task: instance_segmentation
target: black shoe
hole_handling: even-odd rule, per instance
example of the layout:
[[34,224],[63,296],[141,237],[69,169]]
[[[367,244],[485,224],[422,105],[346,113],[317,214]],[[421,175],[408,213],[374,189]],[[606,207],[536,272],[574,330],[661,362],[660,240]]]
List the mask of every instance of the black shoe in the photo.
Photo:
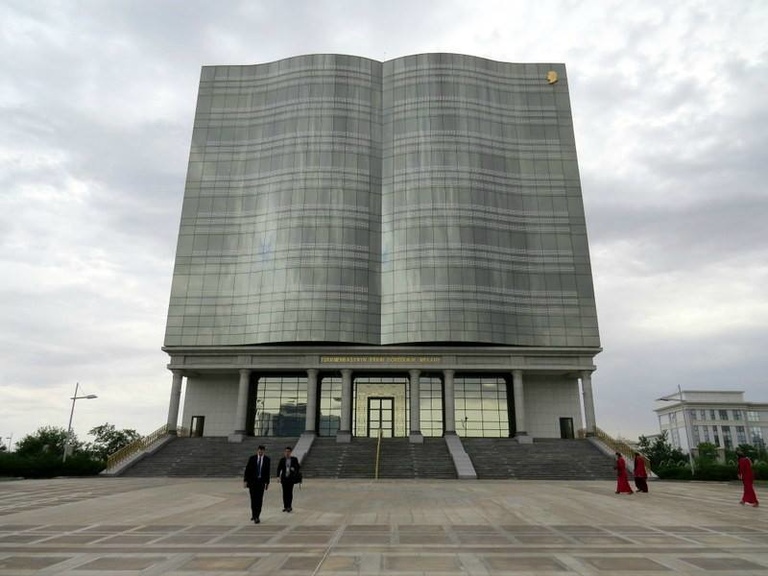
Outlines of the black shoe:
[[255,525],[256,524],[260,523],[260,519],[259,518],[255,518],[253,521]]
[[288,511],[287,508],[283,508],[282,511],[282,512],[286,512]]
[[292,508],[287,508],[286,511],[287,512],[289,513],[292,512]]

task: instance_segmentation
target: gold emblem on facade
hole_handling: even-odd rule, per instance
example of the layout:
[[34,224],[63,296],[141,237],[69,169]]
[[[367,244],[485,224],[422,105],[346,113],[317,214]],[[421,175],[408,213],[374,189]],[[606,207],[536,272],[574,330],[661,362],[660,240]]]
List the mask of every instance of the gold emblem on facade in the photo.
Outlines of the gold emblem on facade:
[[556,71],[552,70],[549,70],[547,74],[547,80],[549,84],[554,84],[558,82],[558,75]]

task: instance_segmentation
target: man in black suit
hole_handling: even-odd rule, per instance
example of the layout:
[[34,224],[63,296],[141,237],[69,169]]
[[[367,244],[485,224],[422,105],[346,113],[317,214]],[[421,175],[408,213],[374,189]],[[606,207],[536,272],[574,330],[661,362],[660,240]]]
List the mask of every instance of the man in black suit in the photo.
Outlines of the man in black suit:
[[283,501],[284,505],[283,512],[292,512],[293,488],[297,480],[300,467],[298,459],[292,456],[292,449],[290,446],[285,448],[284,457],[280,459],[277,469],[277,476],[281,482]]
[[265,447],[262,445],[258,445],[257,454],[250,456],[245,469],[243,478],[244,482],[244,487],[249,489],[252,514],[251,520],[256,524],[260,523],[260,516],[262,507],[264,492],[268,490],[270,479],[270,458],[265,455]]

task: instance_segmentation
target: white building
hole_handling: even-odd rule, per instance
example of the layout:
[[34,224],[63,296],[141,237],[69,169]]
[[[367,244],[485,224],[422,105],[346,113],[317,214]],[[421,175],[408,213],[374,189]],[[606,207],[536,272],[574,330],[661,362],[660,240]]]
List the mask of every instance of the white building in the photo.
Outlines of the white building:
[[687,452],[705,442],[711,443],[722,449],[733,449],[742,444],[749,444],[755,446],[764,446],[768,433],[768,403],[757,403],[744,401],[744,391],[710,391],[682,390],[676,393],[657,399],[654,411],[658,414],[660,431],[667,431],[670,444]]

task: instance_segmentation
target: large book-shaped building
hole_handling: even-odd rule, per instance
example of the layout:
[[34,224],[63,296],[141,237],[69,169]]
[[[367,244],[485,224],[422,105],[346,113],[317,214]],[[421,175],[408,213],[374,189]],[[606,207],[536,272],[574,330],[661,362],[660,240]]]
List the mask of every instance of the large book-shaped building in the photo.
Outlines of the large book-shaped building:
[[455,54],[420,54],[383,62],[345,55],[305,55],[259,65],[204,67],[201,75],[164,346],[174,376],[168,426],[177,427],[182,379],[187,378],[182,423],[197,434],[219,436],[320,434],[344,441],[363,435],[408,436],[417,443],[426,435],[569,437],[577,427],[595,428],[590,375],[600,343],[566,72],[562,64],[514,64]]

